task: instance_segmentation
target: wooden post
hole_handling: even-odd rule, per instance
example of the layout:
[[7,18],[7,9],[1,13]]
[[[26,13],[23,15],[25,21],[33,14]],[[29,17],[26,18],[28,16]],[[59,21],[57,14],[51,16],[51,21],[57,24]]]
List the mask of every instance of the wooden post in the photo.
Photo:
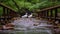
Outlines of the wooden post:
[[3,14],[4,19],[3,22],[4,20],[4,24],[6,19],[5,14],[5,7],[3,7]]
[[[55,8],[55,19],[54,19],[56,22],[57,14],[57,8]],[[54,21],[54,23],[55,23],[55,22]]]
[[38,13],[38,17],[40,17],[40,13]]
[[42,10],[41,15],[42,19],[43,18],[43,14],[44,15]]
[[7,14],[8,16],[8,11],[9,9],[7,7]]
[[49,11],[46,11],[47,14],[46,15],[47,19],[49,16]]
[[55,21],[56,23],[57,12],[57,8],[53,9],[55,10],[54,19],[54,25],[56,25]]
[[9,10],[7,7],[7,21],[9,17],[8,10],[9,12]]
[[53,14],[53,10],[51,8],[50,13],[50,17],[52,20]]
[[43,10],[42,13],[43,16],[42,16],[44,19],[44,12]]
[[58,11],[56,7],[55,10],[55,21],[57,16],[57,11]]
[[47,18],[47,10],[46,12],[45,16],[46,14],[45,18]]
[[46,18],[46,15],[47,11],[44,11],[44,18]]
[[5,18],[5,7],[3,7],[3,15]]
[[42,12],[40,12],[40,16],[42,19]]

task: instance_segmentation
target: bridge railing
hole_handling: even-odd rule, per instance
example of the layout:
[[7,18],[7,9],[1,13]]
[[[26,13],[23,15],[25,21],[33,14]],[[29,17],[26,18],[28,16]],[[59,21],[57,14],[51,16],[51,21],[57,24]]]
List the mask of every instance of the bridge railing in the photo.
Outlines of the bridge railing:
[[[9,7],[2,3],[0,3],[0,7],[4,8],[3,9],[3,16],[9,15],[8,14],[9,12],[17,12],[15,10]],[[12,13],[12,14],[13,14],[14,13]]]
[[40,10],[40,12],[38,12],[38,16],[40,17],[49,19],[53,20],[57,21],[56,20],[60,21],[60,19],[58,15],[58,10],[60,7],[60,5],[56,5],[58,6],[55,6],[48,8]]
[[[1,11],[3,12],[2,15],[4,18],[8,18],[11,16],[11,17],[15,17],[17,14],[17,12],[13,9],[9,7],[2,3],[0,3],[0,8],[1,6],[3,10]],[[8,17],[6,17],[6,16],[7,16]],[[0,16],[0,18],[1,18],[1,17]]]
[[0,3],[0,7],[2,8],[2,12],[3,12],[1,17],[0,15],[0,23],[3,25],[7,23],[10,23],[9,19],[10,20],[14,17],[18,16],[16,11],[13,9],[9,7],[2,3]]

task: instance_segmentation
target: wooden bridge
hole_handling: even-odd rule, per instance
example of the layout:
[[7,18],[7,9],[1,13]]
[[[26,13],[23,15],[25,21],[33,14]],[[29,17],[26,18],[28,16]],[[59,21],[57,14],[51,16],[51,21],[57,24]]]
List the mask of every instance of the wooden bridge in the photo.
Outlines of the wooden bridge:
[[3,9],[3,14],[4,16],[9,15],[13,16],[11,14],[15,15],[15,17],[17,13],[16,10],[13,9],[8,6],[4,5],[6,4],[0,3],[0,7],[4,8]]
[[38,17],[45,18],[49,20],[54,20],[54,22],[57,21],[59,21],[60,24],[60,14],[59,16],[60,13],[58,13],[58,9],[60,8],[60,5],[56,5],[58,6],[55,6],[47,8],[40,10],[41,11],[36,13],[38,13]]
[[[48,7],[50,8],[41,9],[40,12],[37,12],[38,16],[38,17],[45,18],[49,20],[49,19],[53,20],[58,21],[60,22],[60,17],[58,15],[58,10],[60,7],[60,5],[56,5],[58,6]],[[19,14],[13,9],[7,6],[2,3],[0,3],[0,7],[4,8],[3,9],[3,12],[2,17],[3,15],[5,19],[8,18],[8,19],[16,16],[17,15]],[[2,18],[1,16],[0,20]],[[12,16],[12,14],[13,14],[13,15]],[[6,16],[7,16],[7,17],[6,18]]]
[[[49,7],[49,8],[41,9],[40,12],[37,12],[39,18],[47,19],[48,21],[51,20],[51,21],[54,20],[53,23],[54,23],[57,21],[60,23],[60,15],[58,14],[58,10],[60,8],[60,5],[54,6],[53,7]],[[2,16],[0,17],[0,22],[6,23],[6,21],[9,21],[11,18],[18,16],[18,13],[15,10],[5,5],[3,3],[0,3],[0,7],[2,7],[3,10],[3,13]],[[3,21],[1,21],[3,19]],[[4,22],[3,22],[4,21]]]
[[[58,10],[60,7],[60,5],[56,5],[58,6],[48,7],[50,8],[41,9],[40,12],[37,12],[39,18],[44,18],[50,20],[54,20],[54,22],[57,21],[59,21],[60,24],[60,14],[58,17]],[[14,17],[16,17],[16,14],[18,17],[18,13],[13,9],[7,6],[2,3],[0,3],[0,7],[2,7],[3,11],[2,17],[0,17],[0,22],[3,18],[4,22],[5,22]],[[13,14],[13,15],[12,16],[12,14]]]
[[[2,16],[0,16],[0,22],[4,22],[4,23],[8,21],[12,18],[17,16],[18,14],[15,10],[9,7],[2,3],[0,3],[0,7],[2,7],[2,12],[3,10]],[[2,20],[4,21],[1,21]]]

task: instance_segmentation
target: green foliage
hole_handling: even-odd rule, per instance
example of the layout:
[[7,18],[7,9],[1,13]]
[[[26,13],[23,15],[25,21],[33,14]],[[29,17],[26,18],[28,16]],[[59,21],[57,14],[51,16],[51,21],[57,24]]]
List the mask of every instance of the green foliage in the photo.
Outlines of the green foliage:
[[[25,8],[29,8],[31,10],[39,8],[44,8],[48,7],[59,4],[60,2],[58,2],[59,0],[52,2],[52,0],[51,1],[47,0],[15,0],[20,9],[23,7]],[[9,0],[4,0],[4,3],[9,6],[16,10],[17,10],[16,5],[15,7],[14,2],[12,2],[12,0],[7,1]],[[3,0],[0,0],[1,1]]]
[[[59,3],[60,0],[13,0],[16,2],[20,9],[19,10],[22,8],[27,8],[31,11],[37,9],[45,8],[48,7],[58,5],[60,5],[60,1]],[[1,2],[7,5],[8,6],[9,6],[17,11],[18,11],[18,8],[17,8],[12,0],[0,0],[0,2]],[[25,11],[19,11],[23,13]],[[1,12],[1,8],[0,10]]]

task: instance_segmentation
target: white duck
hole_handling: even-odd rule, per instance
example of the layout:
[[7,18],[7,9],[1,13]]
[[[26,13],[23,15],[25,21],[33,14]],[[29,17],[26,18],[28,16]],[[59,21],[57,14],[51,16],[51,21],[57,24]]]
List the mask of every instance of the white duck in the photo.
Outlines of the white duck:
[[29,18],[33,17],[32,16],[32,14],[27,17]]
[[21,17],[23,18],[28,16],[27,13],[23,16]]

